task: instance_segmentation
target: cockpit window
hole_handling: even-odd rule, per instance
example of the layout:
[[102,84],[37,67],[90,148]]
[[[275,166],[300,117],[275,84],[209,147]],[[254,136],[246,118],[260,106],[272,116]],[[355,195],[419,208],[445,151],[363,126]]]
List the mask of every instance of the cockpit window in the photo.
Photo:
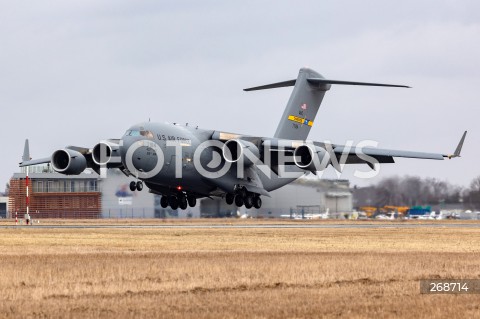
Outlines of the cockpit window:
[[151,131],[143,130],[128,130],[125,134],[125,136],[130,136],[134,137],[141,136],[145,137],[149,139],[153,139],[154,137],[153,133]]
[[150,131],[140,131],[140,135],[150,139],[153,139],[154,137],[152,132]]
[[140,131],[136,130],[128,130],[125,135],[128,136],[133,136],[131,137],[140,136]]

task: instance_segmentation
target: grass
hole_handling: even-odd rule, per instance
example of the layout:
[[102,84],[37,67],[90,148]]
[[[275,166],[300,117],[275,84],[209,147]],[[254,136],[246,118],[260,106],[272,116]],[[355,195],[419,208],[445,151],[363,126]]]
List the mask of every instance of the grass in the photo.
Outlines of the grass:
[[130,317],[207,318],[285,318],[337,317],[471,318],[480,316],[479,295],[420,295],[419,280],[426,278],[459,278],[480,279],[480,228],[447,228],[304,229],[96,229],[0,229],[0,318],[86,318],[95,317],[118,318]]

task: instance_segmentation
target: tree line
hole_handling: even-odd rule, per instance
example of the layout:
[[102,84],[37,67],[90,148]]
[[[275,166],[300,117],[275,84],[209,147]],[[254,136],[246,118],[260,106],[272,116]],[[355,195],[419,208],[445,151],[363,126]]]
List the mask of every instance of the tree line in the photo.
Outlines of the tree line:
[[462,204],[465,209],[472,209],[480,210],[480,175],[472,180],[469,187],[462,187],[434,178],[423,178],[416,176],[406,176],[400,177],[396,176],[383,179],[377,185],[362,188],[359,197],[362,205],[381,207],[386,205],[403,206],[407,206],[449,204]]

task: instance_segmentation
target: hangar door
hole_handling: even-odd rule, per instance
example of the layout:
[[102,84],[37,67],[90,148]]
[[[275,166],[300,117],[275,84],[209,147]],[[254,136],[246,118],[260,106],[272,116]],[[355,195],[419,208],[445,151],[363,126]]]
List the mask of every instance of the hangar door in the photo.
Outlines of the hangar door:
[[6,203],[0,203],[0,218],[6,218]]

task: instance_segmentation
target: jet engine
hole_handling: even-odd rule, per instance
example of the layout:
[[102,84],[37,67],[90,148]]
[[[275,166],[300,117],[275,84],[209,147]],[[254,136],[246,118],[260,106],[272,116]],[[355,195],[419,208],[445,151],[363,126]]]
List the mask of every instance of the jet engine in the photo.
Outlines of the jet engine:
[[260,152],[258,148],[253,143],[243,140],[234,139],[226,141],[222,149],[222,156],[227,162],[236,163],[242,158],[245,166],[250,166],[260,161]]
[[324,149],[320,147],[312,145],[301,145],[294,150],[294,161],[296,166],[304,170],[311,171],[313,173],[323,170],[327,167],[330,162],[330,156],[328,152]]
[[[100,165],[107,165],[108,168],[113,168],[121,166],[120,155],[120,149],[118,144],[106,142],[101,142],[96,144],[92,150],[92,159],[95,164]],[[116,160],[112,160],[113,157]]]
[[87,167],[87,161],[84,155],[79,152],[69,149],[65,149],[61,150],[58,150],[54,152],[51,159],[52,167],[56,172],[68,175],[77,175],[83,172]]

